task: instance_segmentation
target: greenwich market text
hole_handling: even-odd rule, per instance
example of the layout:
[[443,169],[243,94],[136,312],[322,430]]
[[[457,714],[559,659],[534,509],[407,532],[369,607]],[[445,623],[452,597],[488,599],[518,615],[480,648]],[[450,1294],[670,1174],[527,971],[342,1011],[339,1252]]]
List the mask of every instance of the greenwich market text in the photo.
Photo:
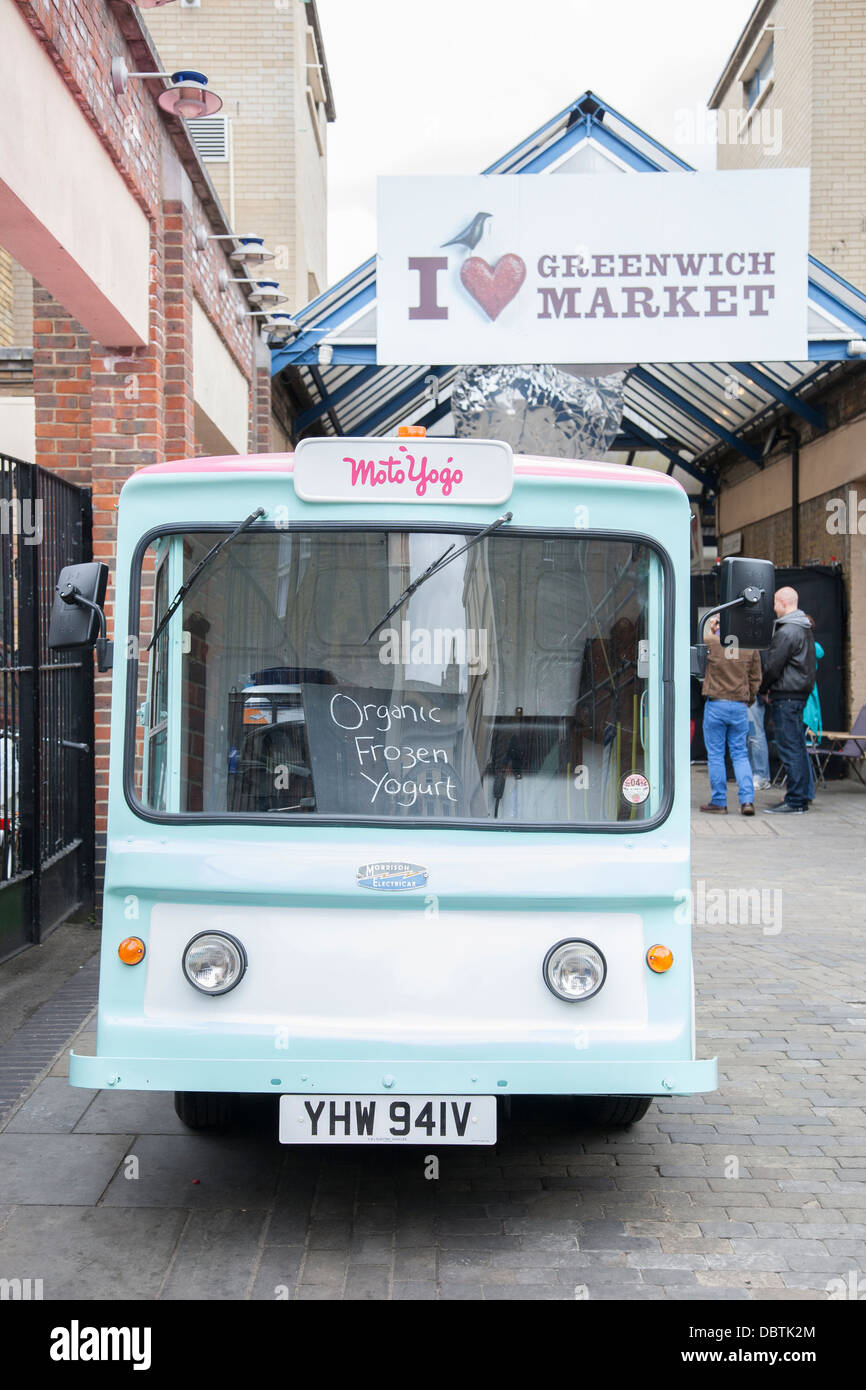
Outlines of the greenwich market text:
[[[537,286],[540,300],[537,317],[541,319],[560,318],[675,318],[769,316],[768,302],[775,298],[775,285],[766,278],[774,276],[774,251],[669,253],[545,254],[538,258],[537,273],[542,279],[556,281],[556,285]],[[560,283],[581,278],[593,282],[586,285]],[[617,281],[609,287],[593,283],[604,278]],[[621,284],[626,278],[654,283]],[[657,283],[670,278],[674,283]]]

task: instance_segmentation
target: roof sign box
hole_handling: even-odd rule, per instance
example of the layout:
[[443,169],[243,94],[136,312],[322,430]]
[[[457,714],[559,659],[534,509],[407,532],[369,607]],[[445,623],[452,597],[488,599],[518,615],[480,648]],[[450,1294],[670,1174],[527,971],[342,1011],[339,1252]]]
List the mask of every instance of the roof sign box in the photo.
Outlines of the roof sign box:
[[338,438],[307,438],[297,444],[294,457],[294,485],[297,496],[304,501],[313,502],[501,504],[509,499],[513,486],[513,453],[508,443],[490,440],[459,440],[439,438]]
[[653,179],[617,179],[605,173],[563,178],[534,178],[517,175],[385,177],[378,183],[377,359],[380,364],[475,363],[483,364],[804,360],[807,354],[808,169],[666,172]]

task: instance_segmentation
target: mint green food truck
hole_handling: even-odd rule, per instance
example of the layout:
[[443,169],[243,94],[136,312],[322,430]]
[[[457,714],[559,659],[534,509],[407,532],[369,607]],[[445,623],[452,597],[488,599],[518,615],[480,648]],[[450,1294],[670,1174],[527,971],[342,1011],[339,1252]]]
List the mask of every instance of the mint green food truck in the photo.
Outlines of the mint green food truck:
[[[717,1062],[697,1057],[690,921],[681,906],[689,881],[689,682],[705,651],[689,638],[690,506],[684,490],[666,474],[602,463],[515,456],[504,442],[405,437],[304,439],[293,454],[182,460],[141,469],[122,488],[118,516],[108,830],[96,1056],[72,1056],[69,1081],[79,1087],[174,1091],[177,1112],[191,1128],[225,1128],[240,1094],[273,1095],[282,1143],[494,1144],[499,1099],[524,1095],[579,1096],[583,1116],[611,1126],[639,1120],[655,1097],[714,1090]],[[101,667],[113,660],[102,614],[106,566],[88,565],[60,576],[51,641],[58,647],[96,643]],[[737,560],[727,572],[722,637],[765,646],[772,617],[772,566]]]

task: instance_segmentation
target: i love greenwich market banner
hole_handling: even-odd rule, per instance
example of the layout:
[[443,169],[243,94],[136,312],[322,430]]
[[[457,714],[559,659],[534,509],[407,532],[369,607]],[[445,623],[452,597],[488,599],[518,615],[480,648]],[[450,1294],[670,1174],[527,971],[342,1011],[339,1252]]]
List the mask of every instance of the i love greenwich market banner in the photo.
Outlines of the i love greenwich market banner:
[[378,180],[377,359],[381,364],[606,363],[807,359],[809,170],[779,170],[671,173],[626,178],[613,174],[534,177],[529,175],[384,177]]

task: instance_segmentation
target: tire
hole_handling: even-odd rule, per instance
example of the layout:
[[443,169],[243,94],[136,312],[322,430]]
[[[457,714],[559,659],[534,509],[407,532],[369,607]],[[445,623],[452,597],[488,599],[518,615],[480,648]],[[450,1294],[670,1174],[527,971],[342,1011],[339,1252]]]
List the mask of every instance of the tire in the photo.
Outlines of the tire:
[[236,1109],[236,1096],[231,1093],[174,1092],[174,1106],[176,1113],[183,1123],[193,1130],[218,1132],[227,1130],[233,1125]]
[[591,1124],[613,1128],[622,1128],[643,1119],[652,1103],[652,1097],[599,1096],[577,1098],[582,1119]]

